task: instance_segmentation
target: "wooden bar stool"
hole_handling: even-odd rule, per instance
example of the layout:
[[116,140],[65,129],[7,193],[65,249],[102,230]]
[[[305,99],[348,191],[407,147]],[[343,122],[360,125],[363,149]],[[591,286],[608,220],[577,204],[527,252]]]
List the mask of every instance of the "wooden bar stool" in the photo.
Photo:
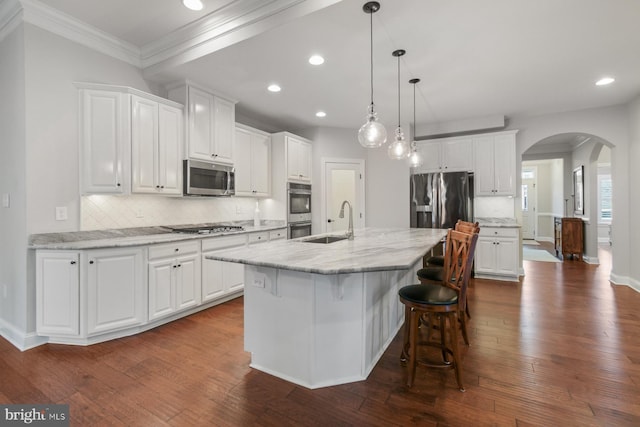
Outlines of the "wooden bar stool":
[[[418,270],[417,274],[419,282],[426,284],[442,284],[446,286],[443,275],[444,256],[437,256],[427,259],[427,267]],[[458,220],[456,224],[456,231],[460,231],[466,233],[473,233],[478,234],[480,230],[478,221],[474,223]],[[469,345],[469,341],[466,326],[466,319],[462,316],[460,320],[463,337],[466,345]],[[468,304],[465,302],[464,312],[467,318],[471,318]],[[454,289],[458,290],[459,286]]]
[[[399,299],[405,306],[404,338],[401,361],[408,363],[409,368],[407,384],[410,388],[414,381],[417,364],[433,367],[454,369],[459,389],[464,391],[457,333],[460,316],[464,317],[464,308],[473,255],[478,237],[476,233],[470,234],[449,230],[447,235],[444,268],[445,287],[439,284],[420,284],[403,287],[399,291]],[[424,358],[418,359],[418,345],[439,348],[442,354],[442,361],[434,362]],[[439,333],[439,340],[432,340],[431,336],[435,325]],[[420,338],[420,332],[426,328],[426,340]]]

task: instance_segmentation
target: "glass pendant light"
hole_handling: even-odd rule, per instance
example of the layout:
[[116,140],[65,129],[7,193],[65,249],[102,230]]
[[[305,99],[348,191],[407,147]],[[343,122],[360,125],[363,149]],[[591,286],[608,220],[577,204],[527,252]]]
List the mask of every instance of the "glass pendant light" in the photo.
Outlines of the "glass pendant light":
[[400,122],[400,57],[404,55],[407,51],[400,49],[395,51],[391,54],[398,58],[398,126],[395,131],[395,138],[388,148],[388,155],[391,159],[398,160],[405,159],[409,153],[409,147],[405,140],[403,131]]
[[413,85],[413,119],[414,133],[414,137],[411,144],[411,151],[407,159],[408,165],[413,168],[421,167],[423,163],[423,158],[421,154],[417,150],[415,138],[416,120],[416,100],[416,84],[420,82],[420,79],[415,78],[408,81]]
[[387,134],[385,126],[379,122],[374,108],[373,93],[373,32],[372,28],[373,24],[373,13],[377,12],[380,8],[380,3],[373,1],[365,3],[362,10],[370,15],[370,54],[371,62],[370,67],[371,101],[368,108],[367,121],[358,131],[358,140],[361,145],[366,148],[376,148],[381,146],[387,141]]

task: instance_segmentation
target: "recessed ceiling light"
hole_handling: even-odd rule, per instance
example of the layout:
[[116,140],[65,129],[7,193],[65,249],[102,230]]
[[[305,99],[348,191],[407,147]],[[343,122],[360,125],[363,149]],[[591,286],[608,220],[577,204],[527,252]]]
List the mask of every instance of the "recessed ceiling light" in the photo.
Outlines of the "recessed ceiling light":
[[201,0],[182,0],[183,5],[189,9],[191,10],[198,11],[203,9],[203,4]]
[[602,78],[595,83],[597,86],[601,86],[608,85],[614,82],[615,80],[614,78],[610,77],[606,77]]
[[321,118],[326,117],[326,113],[323,111],[319,111],[316,113],[316,117],[317,117]]
[[281,91],[281,87],[279,85],[275,84],[270,84],[267,89],[271,92],[279,92]]
[[318,55],[313,55],[308,60],[310,64],[315,65],[320,65],[324,63],[324,59],[322,56]]

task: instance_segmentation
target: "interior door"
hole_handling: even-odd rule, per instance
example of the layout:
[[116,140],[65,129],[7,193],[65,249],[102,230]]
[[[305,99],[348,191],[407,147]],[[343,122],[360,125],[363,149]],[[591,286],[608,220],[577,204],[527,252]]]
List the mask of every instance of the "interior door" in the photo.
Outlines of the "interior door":
[[522,239],[535,239],[536,217],[537,205],[536,188],[535,178],[522,178]]
[[323,199],[325,232],[344,231],[348,230],[349,213],[349,207],[345,205],[344,218],[338,218],[342,203],[346,200],[351,204],[353,211],[353,223],[354,229],[363,228],[365,223],[364,210],[364,166],[362,162],[356,162],[352,161],[326,161],[324,167],[325,185],[325,193]]

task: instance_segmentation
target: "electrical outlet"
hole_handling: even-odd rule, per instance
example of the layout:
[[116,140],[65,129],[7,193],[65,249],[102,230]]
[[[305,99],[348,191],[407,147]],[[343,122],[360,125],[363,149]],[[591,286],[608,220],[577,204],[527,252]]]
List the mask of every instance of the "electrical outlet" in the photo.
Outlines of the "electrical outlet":
[[55,214],[55,219],[58,221],[63,221],[68,219],[68,214],[66,205],[62,207],[56,207]]
[[144,215],[141,209],[137,209],[135,212],[136,219],[137,218],[144,218]]
[[261,288],[265,288],[265,278],[263,277],[255,277],[253,281],[253,286],[256,287]]
[[2,207],[5,208],[9,208],[10,206],[10,197],[9,193],[3,193],[2,196]]

